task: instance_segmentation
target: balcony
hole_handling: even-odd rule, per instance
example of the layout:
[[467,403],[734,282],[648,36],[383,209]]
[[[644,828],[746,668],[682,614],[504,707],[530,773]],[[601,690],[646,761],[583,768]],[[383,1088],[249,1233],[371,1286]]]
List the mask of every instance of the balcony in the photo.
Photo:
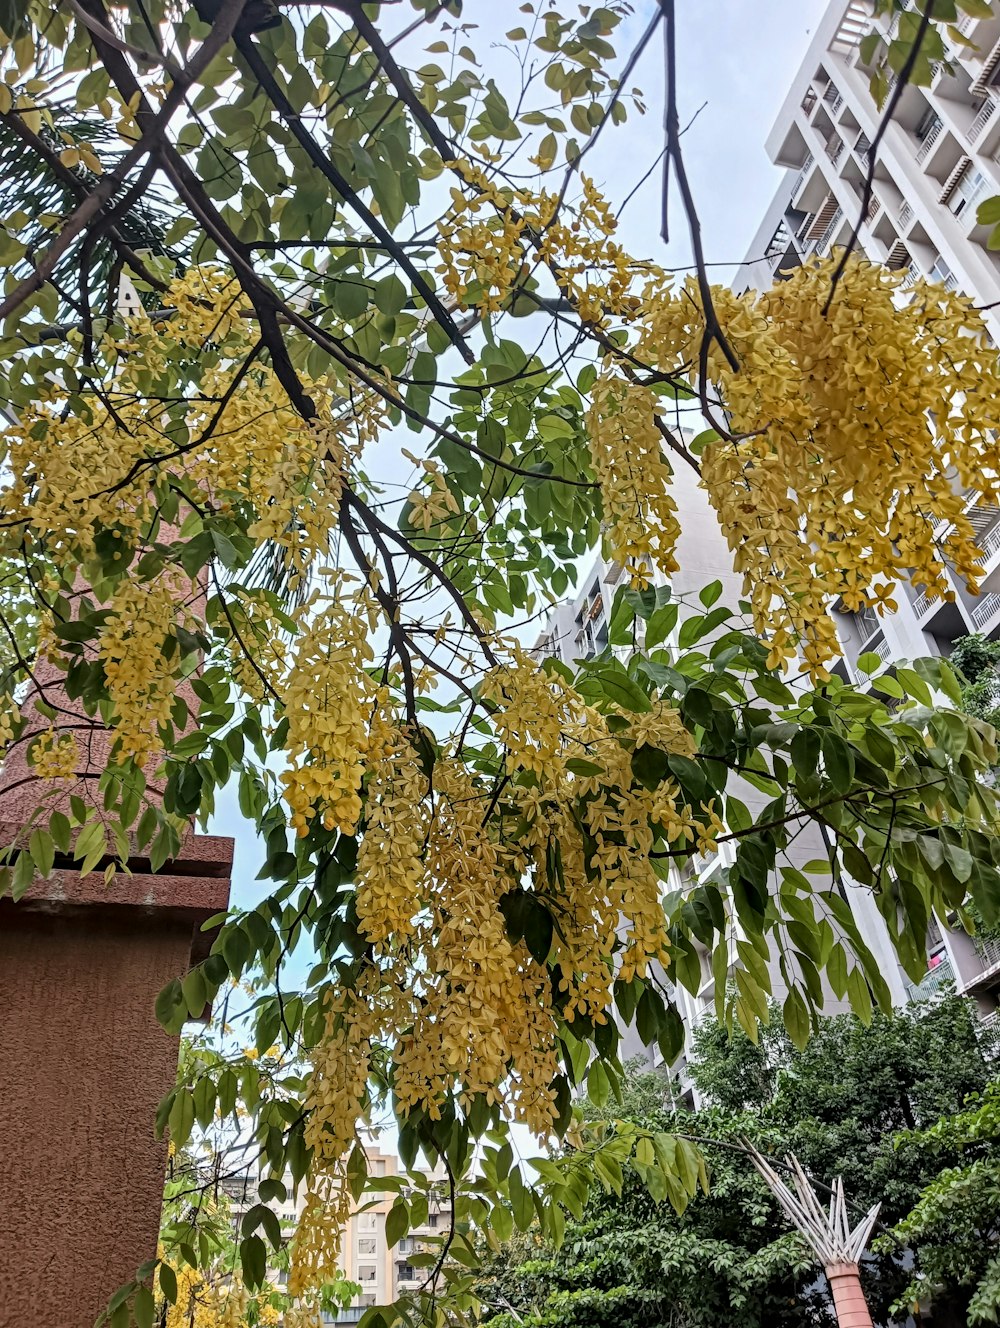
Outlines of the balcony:
[[930,154],[933,148],[940,138],[944,128],[943,121],[937,116],[927,129],[919,143],[916,154],[916,161],[918,165],[924,163]]
[[917,1002],[932,999],[941,993],[948,984],[953,984],[955,979],[954,971],[950,960],[946,957],[940,957],[938,962],[928,969],[926,974],[919,983],[907,984],[907,994],[910,1001]]
[[830,44],[833,49],[844,55],[849,54],[862,40],[870,26],[870,7],[862,0],[851,0],[842,18],[836,33]]
[[807,157],[793,185],[790,195],[790,203],[793,208],[797,207],[799,194],[807,179],[810,172],[815,164],[815,159],[811,153]]
[[992,98],[987,98],[966,131],[967,141],[972,145],[984,136],[984,132],[995,116],[997,104]]
[[988,593],[981,596],[970,611],[970,617],[976,631],[981,633],[988,634],[998,625],[997,620],[1000,615],[1000,595],[993,593]]
[[903,201],[899,208],[898,213],[899,224],[902,231],[906,231],[912,222],[914,214],[912,206],[909,202]]
[[843,105],[844,99],[842,94],[836,86],[831,83],[825,90],[823,94],[823,100],[827,107],[831,118],[835,117],[839,112]]
[[1000,509],[991,504],[980,503],[969,507],[966,514],[973,527],[980,554],[978,561],[983,571],[981,589],[986,592],[985,599],[991,593],[1000,591]]
[[996,986],[1000,981],[1000,940],[992,937],[973,937],[973,946],[981,964],[981,970],[965,980],[962,986],[963,993]]
[[825,252],[827,247],[831,241],[843,218],[843,210],[838,206],[825,229],[816,244],[816,251],[821,254]]

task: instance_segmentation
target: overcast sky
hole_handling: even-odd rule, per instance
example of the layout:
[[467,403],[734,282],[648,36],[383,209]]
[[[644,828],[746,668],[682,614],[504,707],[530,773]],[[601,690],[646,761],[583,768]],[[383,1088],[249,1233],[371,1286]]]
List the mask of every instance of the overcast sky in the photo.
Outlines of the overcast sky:
[[[702,222],[707,260],[736,266],[743,258],[782,173],[768,162],[763,145],[827,0],[678,0],[679,107],[682,125],[697,115],[684,137],[686,163]],[[648,112],[617,129],[610,126],[586,161],[586,168],[614,204],[625,198],[656,160],[663,146],[663,44],[658,32],[629,83],[640,86],[648,99]],[[631,200],[621,220],[619,240],[631,253],[654,259],[669,267],[689,264],[690,248],[682,213],[673,199],[671,243],[665,248],[659,237],[661,176],[659,168]],[[254,881],[263,857],[255,837],[238,812],[234,795],[222,794],[212,831],[237,837],[231,902],[237,907],[253,906],[265,895],[268,883]],[[480,52],[488,52],[490,42],[523,20],[516,0],[466,0],[462,21],[480,26],[469,42]],[[639,0],[635,12],[618,31],[615,44],[626,59],[653,14],[655,0]],[[505,59],[495,56],[483,64],[503,88]],[[722,282],[728,274],[724,269],[712,275]]]

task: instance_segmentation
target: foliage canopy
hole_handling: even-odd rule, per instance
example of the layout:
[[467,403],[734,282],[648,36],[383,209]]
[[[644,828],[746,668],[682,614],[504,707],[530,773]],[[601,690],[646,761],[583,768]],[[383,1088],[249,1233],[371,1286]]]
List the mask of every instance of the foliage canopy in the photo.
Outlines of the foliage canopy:
[[[183,1079],[159,1113],[177,1148],[243,1094],[269,1181],[308,1185],[289,1281],[306,1312],[336,1269],[336,1231],[366,1180],[357,1122],[381,1100],[393,1103],[404,1161],[421,1149],[447,1162],[459,1221],[497,1238],[539,1215],[553,1240],[593,1183],[620,1189],[623,1165],[680,1207],[698,1188],[699,1156],[683,1139],[621,1128],[556,1164],[513,1165],[503,1133],[513,1118],[543,1137],[570,1129],[574,1084],[605,1095],[618,1075],[616,1012],[674,1057],[682,1030],[660,972],[697,991],[707,951],[723,1017],[751,1032],[766,1014],[774,956],[785,984],[784,1025],[802,1044],[828,987],[865,1017],[889,995],[842,892],[845,872],[875,893],[907,971],[920,975],[928,920],[974,903],[987,922],[1000,919],[995,793],[978,779],[997,760],[993,730],[961,713],[955,675],[940,661],[919,661],[858,691],[830,676],[829,596],[884,612],[901,575],[941,594],[946,557],[975,589],[982,569],[950,475],[996,501],[1000,455],[993,427],[1000,372],[980,314],[963,297],[922,281],[903,306],[898,276],[854,259],[811,263],[770,294],[740,297],[710,288],[703,263],[683,282],[619,245],[615,214],[584,168],[595,137],[642,106],[628,74],[662,19],[668,44],[668,159],[697,242],[675,99],[676,30],[669,0],[619,67],[620,3],[566,17],[528,3],[504,42],[514,97],[485,73],[454,5],[416,4],[414,22],[346,0],[288,10],[241,1],[5,2],[0,118],[36,190],[4,216],[0,346],[9,423],[0,503],[5,779],[38,788],[32,823],[7,849],[0,887],[17,897],[66,860],[112,873],[140,855],[157,871],[230,783],[265,844],[266,899],[225,922],[210,957],[160,995],[161,1022],[175,1032],[227,983],[255,971],[255,1043],[312,1061],[307,1081],[221,1058]],[[526,653],[518,626],[567,591],[576,559],[599,545],[623,572],[606,653],[576,666]],[[678,523],[672,488],[677,466],[697,470],[748,584],[739,613],[719,603],[718,583],[687,605],[670,596]],[[403,1318],[467,1312],[472,1240],[451,1230]],[[827,852],[801,871],[788,851],[805,826],[823,827]],[[237,1251],[248,1287],[262,1277],[264,1238],[248,1229]],[[403,487],[372,469],[377,442],[413,467]],[[684,869],[723,844],[732,857],[698,885]],[[297,948],[313,964],[300,991],[282,988]],[[399,1192],[395,1234],[404,1234],[422,1196]],[[107,764],[91,769],[91,735],[111,730]],[[684,411],[701,411],[713,427],[692,438]],[[481,1173],[469,1173],[473,1141],[487,1137]],[[802,678],[782,669],[801,650]]]

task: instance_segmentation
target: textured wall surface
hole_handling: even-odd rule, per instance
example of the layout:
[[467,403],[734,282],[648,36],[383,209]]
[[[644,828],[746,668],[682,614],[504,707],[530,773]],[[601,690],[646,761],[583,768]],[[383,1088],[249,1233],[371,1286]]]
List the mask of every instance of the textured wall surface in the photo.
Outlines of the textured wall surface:
[[0,913],[0,1008],[3,1012],[4,1046],[0,1090],[5,1182],[0,1187],[0,1327],[11,1328],[45,1324],[51,1328],[90,1328],[109,1295],[155,1252],[165,1164],[165,1142],[154,1141],[153,1126],[157,1103],[170,1088],[176,1071],[177,1041],[158,1027],[152,1005],[160,986],[187,968],[191,945],[191,921],[152,919],[143,911],[115,915],[96,907],[53,913],[7,904]]

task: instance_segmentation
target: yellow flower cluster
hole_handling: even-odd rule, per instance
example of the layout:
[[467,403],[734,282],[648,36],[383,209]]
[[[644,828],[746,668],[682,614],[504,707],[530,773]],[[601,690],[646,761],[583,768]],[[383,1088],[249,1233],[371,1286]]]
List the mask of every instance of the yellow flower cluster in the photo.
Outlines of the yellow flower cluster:
[[[996,503],[1000,461],[995,402],[1000,394],[1000,366],[981,316],[962,296],[919,281],[910,300],[900,301],[900,276],[852,257],[826,314],[833,259],[804,266],[769,292],[740,299],[720,293],[719,316],[742,365],[735,374],[717,353],[712,367],[739,442],[715,442],[704,452],[704,479],[727,534],[737,567],[745,572],[759,630],[772,632],[773,659],[792,653],[800,640],[810,671],[821,676],[823,663],[838,650],[826,606],[836,597],[851,611],[868,605],[883,613],[897,578],[903,577],[935,596],[953,597],[945,563],[976,592],[983,572],[962,489],[978,488],[984,501]],[[933,527],[938,520],[949,523],[949,534],[939,540]]]
[[282,633],[283,629],[272,606],[263,593],[239,588],[231,590],[227,596],[229,613],[233,626],[226,621],[221,625],[227,633],[226,644],[233,679],[245,695],[258,704],[269,702],[279,691],[285,674],[286,662]]
[[285,1309],[282,1320],[282,1328],[322,1328],[323,1322],[319,1306],[315,1303],[300,1303]]
[[[93,557],[95,531],[116,526],[135,543],[147,541],[155,534],[156,487],[181,479],[195,502],[225,513],[251,512],[250,537],[283,545],[292,573],[300,578],[315,558],[326,558],[344,479],[352,454],[346,439],[353,437],[359,446],[380,432],[389,406],[373,391],[353,397],[335,381],[302,383],[317,410],[317,420],[306,423],[290,405],[272,367],[257,359],[251,323],[242,316],[238,282],[212,266],[196,266],[172,282],[162,300],[170,314],[153,319],[144,309],[124,319],[125,335],[107,336],[97,348],[110,367],[101,396],[86,396],[84,408],[65,411],[65,392],[56,386],[4,431],[11,482],[0,494],[0,511],[7,521],[23,521],[59,563]],[[193,372],[201,376],[183,408],[166,410],[155,393]]]
[[291,1297],[304,1303],[305,1324],[310,1325],[308,1310],[320,1288],[338,1278],[338,1258],[344,1229],[351,1211],[351,1201],[345,1173],[342,1167],[338,1173],[311,1175],[308,1193],[291,1242],[287,1291]]
[[589,714],[572,686],[560,675],[544,671],[515,643],[510,650],[510,660],[494,667],[486,676],[482,685],[482,696],[495,705],[491,719],[498,738],[506,749],[510,768],[532,771],[543,777],[561,769],[569,751],[565,737]]
[[499,187],[482,166],[464,160],[447,163],[466,179],[470,193],[453,187],[449,210],[438,224],[439,271],[446,289],[461,307],[475,306],[486,315],[498,311],[529,270],[532,254],[552,270],[564,295],[572,300],[583,321],[601,326],[609,315],[629,316],[638,302],[630,291],[636,271],[645,271],[612,238],[618,221],[590,178],[582,175],[580,198],[560,201],[558,193]]
[[34,773],[43,779],[51,780],[72,777],[80,768],[80,755],[76,738],[72,733],[57,736],[51,726],[32,742],[29,751],[30,762]]
[[503,869],[494,829],[484,818],[484,791],[464,764],[448,757],[435,765],[436,804],[426,848],[426,872],[434,887],[429,903],[432,914],[423,931],[419,997],[412,1024],[396,1051],[394,1088],[403,1110],[418,1104],[437,1117],[447,1085],[457,1077],[467,1096],[482,1095],[489,1102],[506,1103],[513,1115],[541,1135],[553,1120],[552,1081],[558,1069],[547,971],[533,961],[524,943],[510,941],[499,901],[515,884]]
[[8,694],[4,694],[0,701],[0,760],[5,753],[7,748],[14,739],[17,725],[19,720],[19,712],[12,697]]
[[594,471],[600,485],[604,518],[604,541],[607,555],[625,565],[633,586],[645,586],[649,581],[649,563],[667,577],[678,568],[674,553],[680,530],[676,515],[676,505],[670,494],[672,475],[656,425],[657,407],[651,391],[605,374],[594,386],[586,422]]
[[696,749],[694,737],[685,726],[677,709],[661,699],[657,698],[652,701],[650,710],[629,716],[629,735],[636,748],[648,745],[661,751],[689,757],[694,756]]
[[438,268],[445,288],[460,307],[467,307],[471,303],[487,314],[498,311],[521,275],[525,256],[523,241],[527,221],[512,210],[508,196],[491,181],[482,167],[469,162],[458,161],[447,164],[459,171],[475,191],[470,196],[457,187],[451,190],[451,204],[445,216],[437,222],[439,233],[438,250],[441,262]]
[[[101,632],[98,649],[114,710],[114,728],[120,760],[133,758],[142,769],[162,752],[158,730],[169,723],[175,691],[174,666],[164,653],[165,644],[184,609],[185,588],[178,577],[162,575],[155,580],[146,582],[123,579],[111,600],[111,612]],[[192,595],[195,590],[188,581],[185,593]]]
[[313,420],[290,430],[279,457],[271,457],[257,500],[262,515],[249,528],[250,537],[260,541],[270,540],[282,547],[294,580],[302,579],[315,561],[329,557],[332,532],[337,524],[344,481],[350,458],[344,435],[347,423],[337,426]]
[[422,857],[427,829],[429,784],[413,741],[413,733],[389,716],[388,697],[384,693],[377,696],[369,735],[367,788],[365,797],[364,830],[358,853],[356,907],[360,928],[378,949],[387,947],[413,934],[415,915],[421,903],[419,894],[424,872]]
[[[366,1107],[368,1078],[373,1062],[390,1059],[394,1097],[403,1113],[418,1108],[435,1119],[452,1091],[467,1103],[481,1097],[544,1137],[553,1127],[561,1022],[579,1013],[599,1023],[609,1018],[615,979],[647,975],[652,962],[670,961],[659,884],[648,855],[657,840],[708,847],[721,826],[711,804],[695,815],[669,780],[651,791],[634,783],[631,756],[643,744],[690,757],[694,744],[675,709],[660,701],[642,714],[601,715],[558,674],[549,674],[514,643],[496,643],[503,661],[486,676],[481,689],[505,763],[500,786],[482,778],[451,748],[437,754],[430,787],[408,733],[384,688],[375,693],[368,733],[356,900],[360,930],[376,943],[358,967],[352,986],[327,994],[325,1035],[313,1052],[307,1140],[315,1155],[313,1189],[296,1244],[295,1292],[315,1285],[329,1270],[346,1217],[345,1160]],[[512,894],[531,893],[556,922],[549,935],[513,939],[505,911]],[[550,964],[558,966],[562,992],[556,1009]]]
[[426,459],[419,463],[425,473],[426,482],[424,487],[412,489],[407,498],[410,506],[409,524],[427,535],[437,526],[447,522],[450,516],[458,514],[460,510],[457,500],[448,485],[445,475],[435,461]]
[[360,977],[356,991],[328,991],[326,998],[326,1026],[324,1038],[314,1050],[306,1100],[307,1116],[304,1139],[313,1153],[306,1204],[293,1238],[288,1291],[295,1299],[316,1290],[335,1278],[341,1238],[350,1210],[351,1199],[346,1177],[346,1158],[357,1139],[358,1125],[364,1110],[371,1059],[372,1040],[381,1028],[380,976],[370,965]]
[[[276,1311],[270,1306],[263,1292],[252,1299],[239,1277],[220,1271],[209,1274],[184,1262],[174,1268],[177,1285],[176,1301],[165,1305],[164,1328],[244,1328],[251,1321],[261,1328],[273,1328],[279,1321]],[[248,1318],[252,1305],[253,1319]]]
[[289,725],[286,752],[290,767],[281,776],[293,826],[301,836],[307,833],[311,819],[318,816],[328,829],[336,828],[353,835],[362,811],[361,788],[369,736],[366,715],[370,712],[373,687],[364,667],[374,658],[368,637],[374,626],[374,617],[362,596],[342,596],[317,608],[318,598],[313,596],[298,616],[302,627],[282,694]]
[[[901,299],[900,276],[852,257],[827,310],[835,257],[810,262],[764,293],[712,290],[716,314],[740,367],[734,370],[717,338],[708,339],[700,289],[693,275],[677,287],[662,268],[634,260],[610,239],[617,222],[591,181],[581,177],[582,197],[557,209],[550,194],[499,187],[482,166],[454,162],[468,189],[455,189],[439,242],[444,281],[456,299],[492,312],[506,300],[531,251],[550,271],[585,323],[603,325],[612,314],[631,330],[623,373],[643,364],[682,383],[700,380],[734,437],[704,449],[702,477],[747,584],[758,630],[770,640],[774,664],[802,649],[808,669],[819,678],[838,645],[826,605],[838,596],[849,610],[868,605],[883,613],[901,576],[934,595],[952,596],[946,564],[976,592],[982,575],[961,489],[977,488],[986,502],[996,503],[1000,449],[994,427],[1000,370],[981,315],[963,296],[921,280]],[[647,561],[670,574],[677,531],[670,491],[671,471],[661,453],[654,393],[618,376],[618,355],[608,348],[587,419],[595,471],[602,490],[608,553],[623,553],[636,584],[645,584]]]

